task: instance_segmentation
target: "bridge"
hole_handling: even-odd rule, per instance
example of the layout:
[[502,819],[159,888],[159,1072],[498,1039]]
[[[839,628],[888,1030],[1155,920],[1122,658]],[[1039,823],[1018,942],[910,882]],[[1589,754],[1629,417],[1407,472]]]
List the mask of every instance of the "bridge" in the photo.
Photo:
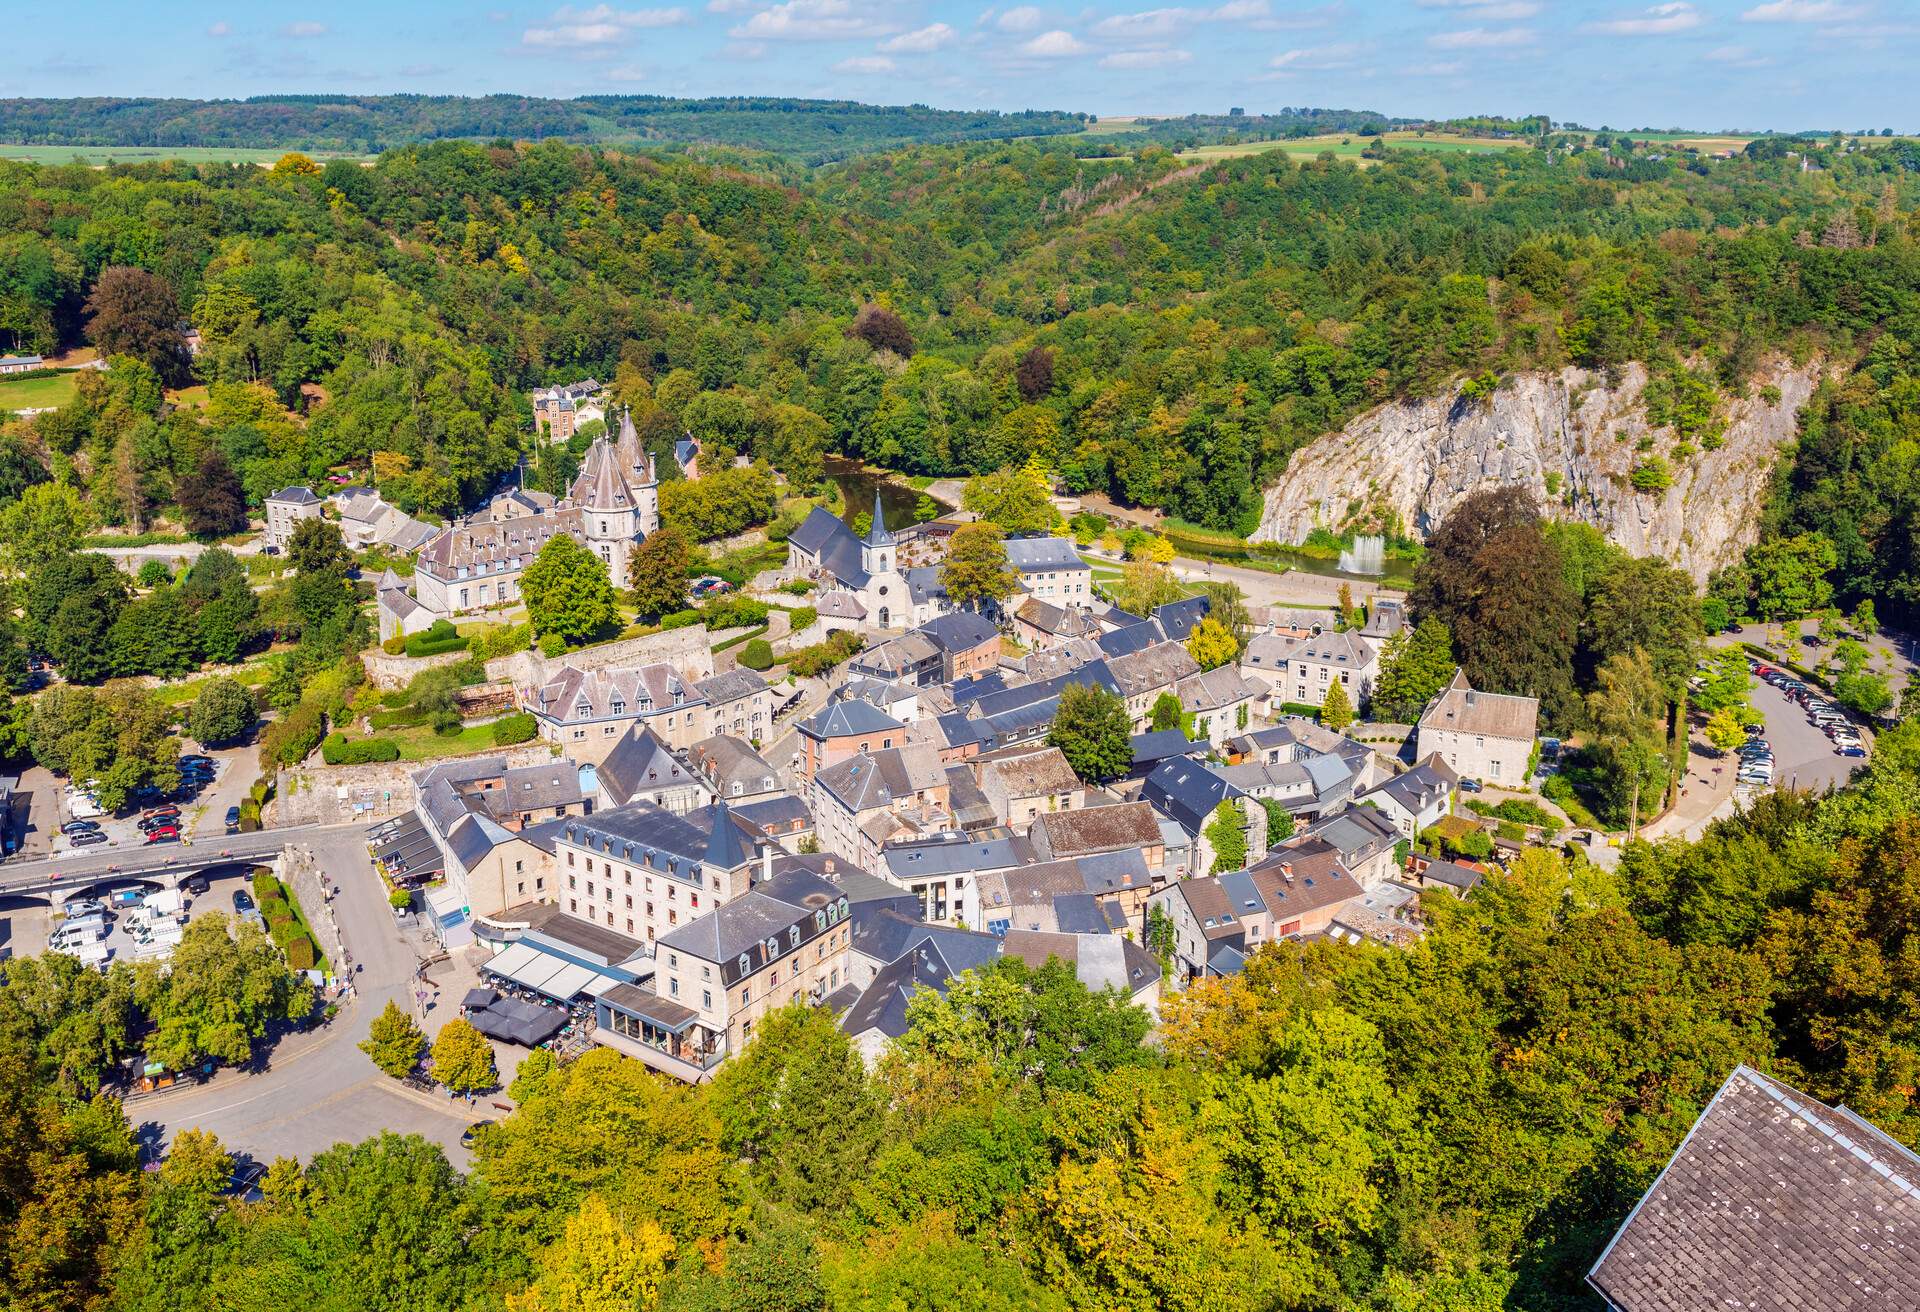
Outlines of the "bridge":
[[306,825],[207,838],[194,842],[118,851],[64,852],[48,858],[10,862],[0,866],[0,898],[44,898],[54,906],[101,886],[138,882],[177,888],[191,874],[226,866],[276,864],[288,843],[306,835],[364,828],[358,824],[343,825]]

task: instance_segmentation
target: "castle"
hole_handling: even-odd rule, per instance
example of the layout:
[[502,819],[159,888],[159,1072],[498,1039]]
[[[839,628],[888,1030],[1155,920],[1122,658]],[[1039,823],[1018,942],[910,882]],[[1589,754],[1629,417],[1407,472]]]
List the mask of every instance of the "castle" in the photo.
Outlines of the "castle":
[[423,546],[417,559],[411,595],[391,570],[377,585],[380,639],[422,631],[436,621],[517,602],[521,572],[547,542],[560,533],[572,537],[601,557],[616,589],[628,586],[628,566],[634,548],[660,527],[656,462],[643,449],[629,413],[623,413],[616,439],[596,438],[566,495],[557,501],[547,494],[513,489],[494,497],[483,510],[440,531]]

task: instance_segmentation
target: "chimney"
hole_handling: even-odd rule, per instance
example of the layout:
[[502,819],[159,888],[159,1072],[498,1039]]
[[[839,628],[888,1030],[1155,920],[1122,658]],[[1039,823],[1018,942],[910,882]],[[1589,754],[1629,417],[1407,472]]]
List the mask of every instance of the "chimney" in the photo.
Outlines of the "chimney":
[[1465,692],[1465,702],[1467,706],[1471,707],[1476,704],[1476,692],[1470,688]]
[[1289,861],[1282,861],[1279,868],[1284,878],[1290,883],[1293,881],[1293,864]]
[[773,843],[766,843],[762,847],[761,877],[763,881],[771,879],[773,872],[772,866],[773,862]]

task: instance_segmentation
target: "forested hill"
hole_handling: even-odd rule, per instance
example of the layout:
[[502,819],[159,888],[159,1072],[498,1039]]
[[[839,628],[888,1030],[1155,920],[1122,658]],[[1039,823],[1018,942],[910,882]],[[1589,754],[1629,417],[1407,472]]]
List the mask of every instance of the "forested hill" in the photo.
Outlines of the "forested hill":
[[1613,138],[1447,157],[1388,149],[1368,165],[1265,154],[1201,165],[1152,145],[1115,159],[1078,159],[1076,142],[1037,140],[911,148],[808,170],[543,144],[430,143],[386,152],[373,166],[292,158],[273,167],[0,165],[0,348],[47,353],[88,339],[87,305],[111,269],[135,302],[193,322],[205,348],[191,366],[167,354],[177,335],[129,339],[165,383],[212,383],[211,406],[168,410],[149,379],[82,389],[78,403],[5,429],[0,488],[49,476],[83,482],[106,523],[134,523],[171,502],[210,442],[219,444],[253,495],[353,464],[406,511],[445,516],[473,502],[516,457],[529,388],[591,376],[611,381],[656,443],[689,430],[808,478],[824,448],[929,476],[984,472],[1039,456],[1067,486],[1245,535],[1259,524],[1261,493],[1303,444],[1393,397],[1486,397],[1525,370],[1648,368],[1647,414],[1660,430],[1637,464],[1676,470],[1722,442],[1732,397],[1757,394],[1762,364],[1820,357],[1832,371],[1767,528],[1831,540],[1841,600],[1920,601],[1920,555],[1880,548],[1920,537],[1900,418],[1920,343],[1920,160],[1904,142],[1800,141],[1717,161]]
[[590,96],[564,100],[504,95],[477,97],[405,95],[283,95],[234,100],[84,98],[0,100],[0,141],[37,145],[112,146],[217,146],[371,154],[412,142],[454,138],[723,145],[749,148],[816,162],[900,146],[1079,132],[1087,125],[1084,114],[1048,111],[1006,113],[765,97],[682,99],[641,95]]

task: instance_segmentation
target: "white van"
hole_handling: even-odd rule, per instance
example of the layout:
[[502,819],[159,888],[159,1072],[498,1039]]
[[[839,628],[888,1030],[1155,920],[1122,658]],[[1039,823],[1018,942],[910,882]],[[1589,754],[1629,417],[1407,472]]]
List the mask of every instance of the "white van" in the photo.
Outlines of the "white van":
[[71,819],[97,819],[107,814],[90,795],[69,791],[66,800]]
[[95,910],[69,917],[54,932],[73,931],[85,931],[95,938],[104,937],[108,931],[108,923],[103,912]]
[[49,936],[48,947],[51,951],[73,953],[86,946],[95,944],[107,937],[104,922],[81,922],[69,922],[56,930]]

